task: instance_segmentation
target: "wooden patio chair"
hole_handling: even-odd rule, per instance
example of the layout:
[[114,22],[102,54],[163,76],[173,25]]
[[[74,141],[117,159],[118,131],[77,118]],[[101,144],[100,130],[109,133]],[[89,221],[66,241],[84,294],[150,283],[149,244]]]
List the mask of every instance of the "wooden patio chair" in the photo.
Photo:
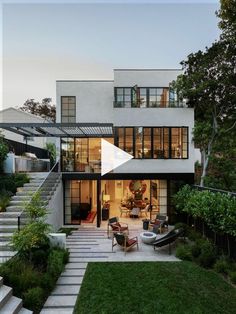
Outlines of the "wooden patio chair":
[[125,232],[129,233],[128,224],[124,223],[125,222],[120,222],[118,217],[113,217],[108,220],[107,231],[107,235],[109,239],[110,232],[111,230],[113,234],[117,232]]
[[118,245],[123,249],[125,254],[129,250],[133,247],[137,245],[137,250],[138,248],[138,237],[129,238],[127,234],[122,232],[118,232],[113,234],[112,243],[112,252],[114,246]]

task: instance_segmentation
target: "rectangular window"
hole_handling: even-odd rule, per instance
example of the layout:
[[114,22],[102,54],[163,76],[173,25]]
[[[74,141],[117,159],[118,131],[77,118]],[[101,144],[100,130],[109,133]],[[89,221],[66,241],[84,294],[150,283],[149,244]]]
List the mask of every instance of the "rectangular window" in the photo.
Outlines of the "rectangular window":
[[131,107],[131,103],[132,99],[131,94],[131,88],[126,88],[118,87],[120,88],[115,88],[115,107]]
[[125,151],[130,154],[133,155],[133,128],[125,128]]
[[138,93],[139,98],[138,96],[138,103],[139,101],[138,107],[143,108],[147,107],[147,89],[145,88],[139,88],[138,91],[139,95]]
[[153,128],[153,158],[156,159],[160,159],[164,158],[163,143],[163,128]]
[[169,105],[169,88],[149,88],[149,107],[168,107]]
[[76,97],[74,96],[62,96],[61,99],[61,122],[64,123],[75,123],[76,121]]
[[62,138],[61,141],[61,155],[62,167],[62,171],[69,172],[75,171],[74,170],[74,161],[75,163],[74,156],[74,139],[72,138]]
[[143,127],[127,128],[116,128],[116,145],[127,152],[132,155],[137,159],[178,159],[188,159],[188,127]]
[[143,158],[148,159],[148,158],[152,158],[152,152],[151,135],[151,128],[143,128]]
[[135,158],[143,158],[142,150],[143,136],[143,128],[141,127],[136,127],[135,130]]

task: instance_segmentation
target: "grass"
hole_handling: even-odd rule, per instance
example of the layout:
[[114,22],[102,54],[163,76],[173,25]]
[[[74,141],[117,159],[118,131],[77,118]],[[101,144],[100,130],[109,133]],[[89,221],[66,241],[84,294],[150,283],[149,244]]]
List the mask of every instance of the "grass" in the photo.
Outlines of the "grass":
[[74,314],[96,314],[131,314],[135,313],[156,314],[214,314],[218,313],[225,314],[232,314],[236,313],[236,290],[226,282],[217,274],[212,271],[206,270],[190,262],[126,262],[122,263],[89,263],[82,285],[75,309]]

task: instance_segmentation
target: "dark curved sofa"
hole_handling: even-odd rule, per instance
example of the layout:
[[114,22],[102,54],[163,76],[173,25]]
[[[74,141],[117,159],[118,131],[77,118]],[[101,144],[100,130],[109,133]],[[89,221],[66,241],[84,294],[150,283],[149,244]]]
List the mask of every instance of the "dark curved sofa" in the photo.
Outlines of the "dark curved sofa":
[[154,249],[154,251],[156,247],[160,247],[164,246],[169,245],[169,254],[171,254],[171,243],[173,243],[176,239],[184,234],[184,229],[182,228],[177,228],[179,229],[174,229],[171,231],[166,235],[159,239],[152,242]]

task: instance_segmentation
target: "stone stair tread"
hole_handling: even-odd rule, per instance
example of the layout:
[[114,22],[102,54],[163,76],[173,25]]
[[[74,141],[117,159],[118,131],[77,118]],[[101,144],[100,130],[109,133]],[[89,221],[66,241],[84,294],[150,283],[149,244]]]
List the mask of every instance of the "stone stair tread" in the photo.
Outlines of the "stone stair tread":
[[0,258],[3,257],[10,257],[14,256],[17,252],[15,251],[0,251]]
[[22,300],[16,297],[12,296],[11,297],[8,301],[1,309],[0,313],[3,314],[13,314],[18,313],[19,310],[22,306]]
[[20,314],[32,314],[33,312],[25,308],[21,308],[21,310],[17,313]]
[[[3,307],[4,305],[5,304],[6,304],[8,300],[12,295],[12,288],[8,287],[9,286],[2,285],[0,288],[0,309],[2,305]],[[0,312],[1,314],[1,309]]]

